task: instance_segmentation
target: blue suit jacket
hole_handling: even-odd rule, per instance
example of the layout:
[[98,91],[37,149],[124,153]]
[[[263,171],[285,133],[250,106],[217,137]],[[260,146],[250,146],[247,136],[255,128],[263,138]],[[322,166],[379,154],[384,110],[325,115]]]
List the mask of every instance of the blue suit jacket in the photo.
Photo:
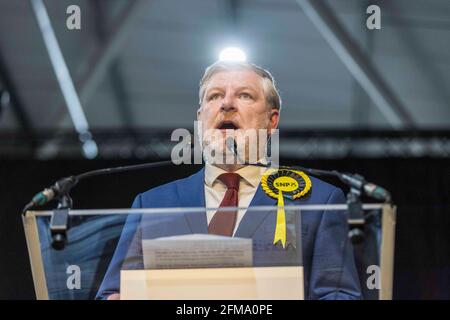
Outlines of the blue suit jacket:
[[[236,232],[235,237],[253,238],[253,266],[293,265],[304,264],[305,298],[310,299],[361,299],[361,292],[353,256],[353,249],[347,238],[347,224],[344,212],[336,212],[308,211],[296,216],[297,248],[302,248],[302,255],[290,245],[286,250],[272,244],[276,220],[276,215],[272,212],[262,212],[248,211],[244,216]],[[105,298],[110,294],[120,292],[120,269],[136,269],[143,268],[141,240],[167,236],[194,233],[207,233],[207,221],[205,213],[191,213],[152,215],[151,219],[134,213],[128,217],[114,255],[98,293],[97,298]],[[204,180],[204,168],[192,176],[157,187],[137,196],[133,204],[132,208],[205,207]],[[294,201],[286,200],[284,205],[319,204],[328,204],[345,203],[345,198],[341,190],[311,176],[312,187],[309,196]],[[276,206],[276,199],[269,198],[259,185],[250,206]]]

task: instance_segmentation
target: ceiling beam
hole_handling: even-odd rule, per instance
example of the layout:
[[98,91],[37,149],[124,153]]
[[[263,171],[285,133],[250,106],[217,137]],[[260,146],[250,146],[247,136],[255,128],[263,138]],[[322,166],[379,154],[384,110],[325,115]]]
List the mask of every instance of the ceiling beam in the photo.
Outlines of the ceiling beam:
[[46,7],[43,0],[30,0],[33,11],[46,48],[47,52],[68,111],[82,146],[83,155],[88,158],[95,158],[98,153],[98,147],[89,130],[89,125],[80,100],[61,49],[52,26]]
[[[114,22],[111,23],[112,27],[105,36],[105,39],[100,47],[95,53],[84,76],[77,82],[77,86],[81,102],[85,105],[97,89],[99,85],[104,78],[110,67],[112,62],[116,59],[120,52],[132,26],[134,25],[137,15],[143,11],[142,8],[144,5],[148,5],[148,2],[143,0],[127,0],[124,8]],[[63,108],[60,108],[61,112],[58,120],[56,124],[56,131],[53,139],[47,142],[40,150],[41,157],[50,157],[55,155],[54,149],[58,142],[58,133],[63,130],[63,126],[68,120],[67,113],[63,112]]]
[[379,109],[391,126],[395,129],[415,128],[416,126],[412,117],[399,99],[384,80],[370,59],[367,57],[333,13],[331,9],[321,0],[296,0],[306,15],[312,22],[353,76]]
[[[397,3],[393,1],[382,2],[390,14],[385,16],[383,21],[388,24],[392,23],[395,27],[393,28],[397,36],[399,42],[405,45],[406,51],[411,59],[415,61],[414,65],[420,72],[421,78],[425,79],[428,82],[430,91],[432,91],[434,96],[439,100],[442,107],[434,111],[440,111],[438,112],[432,112],[433,119],[450,119],[450,109],[448,106],[450,99],[450,92],[445,78],[435,62],[432,55],[429,54],[417,37],[414,30],[414,25],[406,20],[400,25],[395,25],[395,21],[401,21],[405,18],[401,16],[401,10]],[[442,41],[448,40],[448,34],[446,40],[442,39]]]
[[80,94],[82,101],[86,103],[95,92],[108,71],[111,64],[117,57],[119,55],[124,43],[127,39],[130,30],[134,25],[136,16],[140,13],[142,6],[147,4],[146,1],[140,0],[128,0],[125,7],[117,19],[111,24],[112,28],[107,32],[100,48],[95,54],[88,72],[84,76],[79,82]]
[[[131,111],[130,100],[126,89],[126,83],[124,79],[123,74],[120,68],[120,57],[116,57],[111,63],[109,70],[110,80],[113,94],[117,103],[117,108],[121,119],[126,129],[133,135],[133,126],[134,124],[133,115]],[[105,15],[106,9],[105,2],[96,0],[91,2],[94,12],[94,21],[96,34],[99,44],[102,45],[107,41],[108,33],[107,23]]]

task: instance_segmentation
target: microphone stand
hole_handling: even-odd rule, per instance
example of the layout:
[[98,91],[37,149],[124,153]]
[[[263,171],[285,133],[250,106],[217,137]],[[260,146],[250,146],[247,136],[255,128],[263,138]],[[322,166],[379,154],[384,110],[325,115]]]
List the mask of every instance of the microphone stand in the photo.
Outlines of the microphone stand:
[[[366,222],[362,205],[361,198],[360,200],[361,193],[361,189],[351,186],[349,192],[347,193],[348,219],[347,218],[349,228],[348,235],[349,238],[353,244],[359,244],[363,242],[365,238],[364,227]],[[358,176],[362,178],[359,174]]]
[[73,201],[70,195],[70,191],[77,185],[79,181],[95,176],[111,174],[131,171],[173,165],[172,161],[168,160],[158,162],[116,167],[112,168],[101,169],[90,171],[74,176],[70,176],[59,180],[51,187],[35,195],[32,201],[25,206],[22,212],[23,216],[26,212],[26,211],[37,205],[42,205],[54,199],[58,201],[57,209],[53,210],[50,222],[50,228],[52,239],[52,247],[56,250],[60,250],[64,249],[67,243],[67,231],[69,228],[69,213],[73,206]]
[[[391,203],[391,196],[388,191],[380,187],[370,183],[367,183],[363,176],[356,174],[342,173],[335,170],[331,171],[307,168],[296,166],[286,167],[288,166],[280,166],[281,169],[292,169],[305,172],[314,176],[326,176],[337,177],[345,184],[351,188],[347,195],[348,214],[347,221],[349,229],[348,237],[353,244],[358,244],[363,242],[365,238],[364,231],[364,227],[366,222],[361,200],[361,195],[364,193],[373,198],[384,201],[386,203]],[[250,165],[269,168],[272,166],[270,160],[267,165],[259,162],[255,163],[249,163],[240,159],[237,150],[237,145],[234,139],[229,139],[226,143],[227,149],[231,151],[239,162],[245,165]]]
[[[65,246],[67,242],[67,236],[69,211],[72,209],[73,202],[70,196],[71,189],[84,179],[96,176],[165,166],[174,164],[169,160],[152,163],[148,163],[95,170],[87,172],[74,176],[70,176],[59,180],[52,186],[34,196],[33,200],[24,207],[22,214],[34,206],[44,204],[54,199],[58,199],[58,206],[53,212],[50,224],[50,228],[52,236],[52,247],[58,250],[62,250]],[[347,195],[349,236],[352,243],[361,243],[364,239],[364,232],[365,218],[360,197],[364,193],[372,197],[387,203],[391,203],[390,193],[386,190],[373,184],[368,184],[361,175],[353,174],[341,173],[335,170],[331,171],[307,168],[296,166],[289,167],[285,166],[280,166],[281,169],[291,169],[303,171],[314,176],[330,176],[339,178],[342,182],[349,186],[350,190]],[[227,148],[233,151],[238,161],[245,165],[249,165],[270,168],[272,164],[263,164],[258,162],[253,164],[241,161],[238,156],[234,140],[230,143],[227,142]]]
[[50,222],[50,229],[52,240],[51,246],[56,250],[60,250],[64,249],[67,243],[67,231],[69,228],[69,212],[72,207],[73,201],[68,193],[60,196],[57,209],[53,210]]

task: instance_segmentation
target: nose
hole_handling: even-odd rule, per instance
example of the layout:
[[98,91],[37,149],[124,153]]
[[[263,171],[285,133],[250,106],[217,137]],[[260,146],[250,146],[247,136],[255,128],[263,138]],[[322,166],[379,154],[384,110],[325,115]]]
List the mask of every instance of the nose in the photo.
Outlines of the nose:
[[234,100],[232,95],[227,93],[222,101],[221,110],[223,112],[231,112],[236,110],[236,108]]

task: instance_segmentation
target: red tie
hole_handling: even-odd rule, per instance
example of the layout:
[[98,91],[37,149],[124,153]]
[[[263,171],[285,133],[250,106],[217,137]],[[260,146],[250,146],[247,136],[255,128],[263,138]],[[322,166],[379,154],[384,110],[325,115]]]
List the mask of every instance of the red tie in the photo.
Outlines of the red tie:
[[[234,211],[219,211],[215,213],[209,224],[208,229],[208,233],[225,236],[232,236],[236,221],[237,211],[233,210]],[[219,207],[238,207],[238,195],[240,176],[235,173],[225,173],[220,175],[217,179],[225,184],[227,190],[223,199]]]

